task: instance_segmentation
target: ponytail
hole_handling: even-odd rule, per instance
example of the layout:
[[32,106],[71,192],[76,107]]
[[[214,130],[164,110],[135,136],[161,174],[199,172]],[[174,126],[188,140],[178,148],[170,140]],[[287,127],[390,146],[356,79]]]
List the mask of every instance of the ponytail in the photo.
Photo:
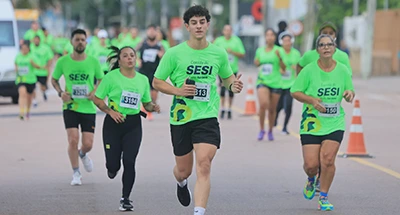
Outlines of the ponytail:
[[109,48],[111,51],[111,52],[108,56],[107,61],[110,65],[110,71],[120,68],[119,62],[118,61],[120,58],[121,51],[126,48],[128,48],[132,49],[136,56],[136,52],[135,49],[129,46],[125,46],[120,49],[118,47],[114,46],[110,46]]

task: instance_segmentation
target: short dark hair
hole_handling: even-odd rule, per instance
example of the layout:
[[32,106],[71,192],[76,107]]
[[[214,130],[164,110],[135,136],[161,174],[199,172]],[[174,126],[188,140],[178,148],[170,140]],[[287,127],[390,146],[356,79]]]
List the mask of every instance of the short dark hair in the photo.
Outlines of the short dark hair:
[[211,17],[209,12],[208,9],[200,5],[195,5],[186,10],[183,17],[184,23],[189,24],[189,21],[191,18],[196,16],[199,17],[205,16],[207,22],[210,22]]
[[46,31],[47,29],[44,27],[42,27],[42,31]]
[[152,28],[156,29],[158,27],[154,24],[151,24],[147,26],[147,29]]
[[35,35],[34,38],[34,39],[38,38],[40,40],[41,39],[39,35]]
[[81,34],[85,35],[86,38],[87,36],[86,31],[82,29],[75,29],[71,34],[71,39],[77,34]]

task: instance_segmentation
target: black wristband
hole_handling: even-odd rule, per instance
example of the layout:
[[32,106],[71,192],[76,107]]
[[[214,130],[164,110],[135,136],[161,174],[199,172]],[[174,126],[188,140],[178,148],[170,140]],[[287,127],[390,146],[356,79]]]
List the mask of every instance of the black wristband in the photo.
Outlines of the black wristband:
[[228,90],[232,92],[231,86],[232,88],[233,83],[232,82],[229,86]]
[[61,97],[61,96],[63,92],[64,91],[60,91],[59,93],[58,91],[58,96]]

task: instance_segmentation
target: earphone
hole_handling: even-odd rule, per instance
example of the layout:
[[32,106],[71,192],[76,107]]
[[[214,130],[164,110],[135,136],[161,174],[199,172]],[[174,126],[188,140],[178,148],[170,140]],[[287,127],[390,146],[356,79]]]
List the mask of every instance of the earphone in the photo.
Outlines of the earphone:
[[294,35],[292,34],[288,31],[286,31],[282,32],[279,36],[279,41],[278,41],[281,46],[283,43],[282,37],[283,38],[285,36],[290,36],[291,38],[291,43],[293,44],[295,41]]

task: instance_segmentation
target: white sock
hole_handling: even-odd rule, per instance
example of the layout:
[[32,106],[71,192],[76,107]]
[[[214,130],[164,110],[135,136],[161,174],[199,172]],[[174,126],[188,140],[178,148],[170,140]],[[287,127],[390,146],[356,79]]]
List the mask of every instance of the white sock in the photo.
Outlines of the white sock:
[[194,210],[194,215],[204,215],[205,213],[205,208],[199,207],[195,207]]
[[187,179],[182,180],[184,181],[178,182],[180,181],[177,182],[180,187],[184,187],[187,183]]

